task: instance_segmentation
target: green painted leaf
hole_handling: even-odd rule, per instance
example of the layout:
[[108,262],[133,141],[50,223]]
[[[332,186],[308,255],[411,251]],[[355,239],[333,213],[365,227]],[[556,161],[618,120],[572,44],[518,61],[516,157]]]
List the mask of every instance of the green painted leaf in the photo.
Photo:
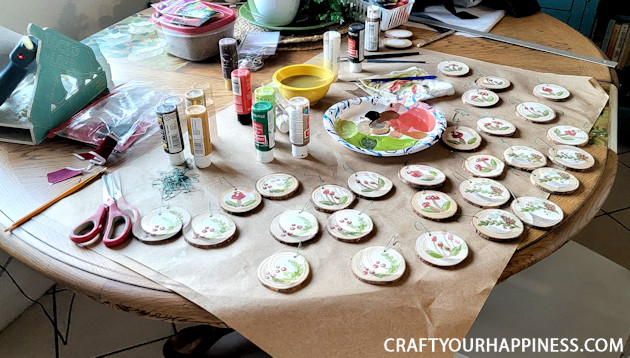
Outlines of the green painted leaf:
[[490,162],[493,167],[496,167],[497,165],[497,163],[495,159],[491,159],[491,162]]
[[548,116],[549,115],[549,111],[547,110],[546,109],[543,113],[544,116]]
[[563,93],[563,91],[560,91],[554,94],[557,96],[561,96]]
[[475,137],[473,138],[472,138],[466,143],[468,144],[472,144],[476,142],[477,140],[477,138]]
[[435,213],[436,211],[432,209],[428,208],[423,208],[422,211],[431,213]]
[[436,252],[431,250],[426,250],[426,253],[435,258],[443,258],[443,256]]
[[486,168],[482,168],[481,171],[481,172],[488,173],[486,172],[491,172],[491,169]]
[[540,116],[536,114],[530,114],[526,115],[527,117],[536,119],[537,118],[541,117]]
[[243,206],[245,206],[246,207],[251,205],[255,203],[256,201],[256,199],[255,199],[248,201],[243,204]]
[[458,141],[452,140],[448,140],[446,141],[454,145],[460,145],[460,142]]
[[448,211],[451,205],[451,201],[449,201],[445,202],[442,206],[442,210],[444,211]]
[[432,181],[435,179],[428,178],[424,178],[419,180],[426,181]]
[[366,188],[367,189],[362,189],[361,192],[370,192],[374,191],[374,189],[370,189]]
[[348,200],[348,198],[349,197],[345,196],[341,198],[340,203],[341,205],[345,204]]
[[485,100],[488,102],[492,102],[494,99],[494,97],[492,96],[489,97]]
[[385,186],[385,181],[381,178],[379,176],[378,181],[378,186],[381,187]]
[[509,126],[503,126],[505,127],[500,127],[499,130],[505,130],[509,129]]
[[229,201],[225,201],[226,204],[233,207],[236,207],[236,204],[233,202]]
[[462,246],[460,245],[453,249],[452,254],[452,256],[455,256],[460,253]]
[[560,130],[556,128],[554,131],[555,134],[560,135],[561,134]]
[[429,170],[429,173],[435,176],[438,176],[438,173],[432,170]]
[[320,204],[330,206],[335,205],[332,202],[328,201],[320,201]]

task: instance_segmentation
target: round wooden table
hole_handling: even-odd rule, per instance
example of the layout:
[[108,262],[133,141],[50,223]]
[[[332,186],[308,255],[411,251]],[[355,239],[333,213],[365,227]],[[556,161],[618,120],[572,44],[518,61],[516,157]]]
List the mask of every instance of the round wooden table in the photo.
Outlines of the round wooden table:
[[[56,231],[54,225],[32,220],[11,234],[0,234],[0,247],[14,257],[57,282],[114,308],[161,320],[201,322],[224,327],[224,323],[210,313],[170,290],[132,271],[89,250],[79,257],[70,255],[55,247],[56,240],[67,240],[67,233]],[[60,194],[59,189],[54,186],[42,185],[46,173],[63,166],[59,158],[71,152],[86,151],[84,146],[52,138],[37,147],[0,143],[0,191],[20,200],[0,199],[0,223],[10,223],[44,202]],[[617,166],[617,155],[605,146],[591,146],[587,150],[596,152],[599,163],[580,193],[568,196],[551,195],[550,200],[564,205],[566,218],[562,225],[551,231],[539,233],[535,238],[522,242],[501,276],[501,281],[541,260],[565,244],[593,218],[604,202],[613,184]],[[602,66],[480,38],[471,38],[452,35],[424,47],[427,49],[535,71],[572,75],[592,76],[606,89],[617,82],[614,72]],[[490,32],[595,57],[604,57],[600,50],[589,40],[567,25],[545,14],[540,13],[526,18],[504,18]],[[288,64],[302,63],[316,55],[318,51],[282,52],[267,60],[262,71],[253,73],[252,81],[253,87],[269,82],[274,71]],[[159,72],[145,68],[133,68],[127,59],[109,59],[115,79],[154,78]],[[177,69],[178,73],[221,79],[220,63],[215,59],[210,62],[188,63]],[[233,101],[230,92],[214,93],[217,110],[227,107]],[[415,42],[435,36],[434,32],[409,27],[415,34]]]

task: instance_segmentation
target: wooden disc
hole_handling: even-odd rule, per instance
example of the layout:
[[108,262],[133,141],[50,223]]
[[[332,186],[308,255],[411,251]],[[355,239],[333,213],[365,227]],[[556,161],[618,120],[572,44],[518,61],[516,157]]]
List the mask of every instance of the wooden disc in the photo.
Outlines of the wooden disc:
[[372,246],[361,250],[354,255],[351,260],[351,270],[355,277],[361,281],[372,284],[387,284],[392,283],[400,279],[404,274],[406,267],[406,263],[403,257],[399,252],[392,248],[387,248],[383,246]]
[[533,148],[526,146],[512,146],[504,151],[504,159],[507,164],[515,168],[527,171],[531,171],[538,168],[544,167],[547,163],[547,159],[544,154]]
[[311,194],[311,198],[314,206],[317,210],[325,212],[332,212],[348,208],[355,200],[355,196],[353,192],[344,187],[333,184],[324,184],[314,189]]
[[476,79],[475,83],[478,87],[482,89],[500,91],[509,88],[511,84],[510,81],[504,78],[496,76],[483,76]]
[[524,230],[523,224],[520,219],[508,211],[497,209],[486,209],[476,213],[472,219],[472,224],[476,231],[480,236],[494,241],[511,240],[519,238],[522,234]]
[[491,155],[481,154],[468,157],[463,164],[463,168],[468,172],[474,176],[479,177],[492,178],[501,176],[503,172],[505,165],[500,159]]
[[427,165],[409,165],[402,168],[398,173],[400,180],[409,185],[416,188],[433,188],[441,186],[447,178],[444,173],[438,169]]
[[282,173],[272,173],[264,176],[257,180],[256,185],[256,190],[265,198],[278,200],[285,199],[296,193],[299,187],[299,181],[293,175]]
[[557,194],[570,194],[576,191],[579,187],[579,181],[576,177],[569,173],[555,168],[546,167],[544,168],[540,168],[533,171],[530,176],[530,182],[537,187],[547,192]]
[[235,235],[236,231],[236,225],[228,216],[218,213],[202,214],[196,216],[192,219],[190,227],[184,231],[184,237],[187,243],[193,246],[201,248],[216,248],[225,246],[230,242]]
[[[169,240],[173,237],[179,233],[179,231],[177,232],[161,235],[150,234],[143,229],[140,219],[133,224],[132,229],[132,233],[139,241],[147,243],[156,243]],[[191,215],[186,209],[179,207],[172,206],[167,209],[170,213],[179,217],[182,222],[182,227],[187,227],[191,220]]]
[[420,260],[426,263],[434,266],[443,267],[453,266],[458,264],[465,260],[468,255],[469,250],[465,241],[460,237],[454,234],[444,231],[432,231],[423,234],[418,237],[416,241],[415,251]]
[[166,208],[157,208],[142,217],[141,222],[141,227],[145,232],[156,235],[169,235],[178,233],[181,229],[183,224],[182,219],[177,213],[172,213]]
[[457,203],[449,196],[443,192],[428,190],[424,190],[417,193],[412,197],[411,202],[412,207],[415,213],[425,218],[437,221],[448,219],[456,214],[458,207]]
[[553,143],[559,145],[565,145],[582,146],[588,143],[589,139],[588,133],[576,127],[572,126],[564,125],[556,126],[549,129],[547,133],[547,138]]
[[590,169],[594,166],[595,162],[594,158],[587,152],[580,148],[566,145],[558,145],[549,149],[549,156],[554,163],[566,169],[577,171],[586,171]]
[[543,104],[536,102],[524,102],[516,105],[516,114],[520,117],[529,121],[539,123],[543,123],[548,122],[554,119],[556,115],[555,111],[549,107]]
[[285,293],[293,292],[304,286],[310,274],[310,267],[308,262],[305,257],[294,252],[280,252],[272,255],[263,260],[259,266],[257,273],[258,280],[266,287],[274,291]]
[[541,98],[556,101],[560,101],[565,99],[570,96],[570,92],[565,88],[561,86],[552,84],[540,84],[535,86],[533,90],[533,94],[538,97]]
[[529,226],[542,229],[549,229],[560,223],[563,219],[563,211],[558,205],[546,199],[535,197],[520,197],[517,199],[512,201],[511,209],[518,218],[524,223]]
[[462,96],[462,101],[466,104],[477,107],[490,107],[496,105],[499,101],[499,96],[495,93],[489,90],[481,89],[472,89],[465,92]]
[[349,209],[345,209],[336,212],[329,216],[326,224],[328,233],[335,238],[341,241],[348,242],[358,242],[370,234],[374,228],[372,219],[368,215],[357,210]]
[[414,35],[411,31],[402,29],[391,29],[393,30],[389,30],[385,31],[385,36],[389,38],[393,38],[404,39],[410,38]]
[[260,205],[262,201],[262,197],[256,190],[249,188],[235,188],[224,191],[219,198],[219,203],[222,209],[229,213],[243,213],[251,211]]
[[304,243],[314,239],[319,231],[319,227],[317,219],[311,214],[302,210],[287,210],[274,218],[270,226],[270,232],[274,238],[283,243],[291,245],[296,245],[301,242]]
[[369,198],[379,198],[384,196],[389,193],[393,186],[393,184],[391,180],[377,173],[369,171],[360,171],[351,175],[348,179],[348,186],[353,192],[362,197]]
[[515,125],[508,121],[503,119],[497,118],[485,117],[487,118],[482,118],[477,121],[477,126],[478,130],[491,135],[498,136],[511,136],[515,133],[516,129]]
[[447,127],[444,131],[442,135],[442,141],[448,146],[454,149],[464,151],[471,151],[477,149],[481,145],[482,139],[478,133],[471,128],[463,126],[459,126],[458,128],[454,127]]
[[455,77],[466,75],[470,71],[469,67],[465,64],[461,62],[455,61],[445,61],[438,63],[437,67],[439,71],[445,75]]
[[501,206],[510,200],[510,192],[501,184],[494,180],[486,178],[473,178],[464,181],[459,185],[459,190],[463,198],[468,202],[473,205],[484,208],[496,208]]
[[409,39],[389,38],[385,38],[383,41],[383,45],[390,48],[401,49],[410,48],[413,44]]

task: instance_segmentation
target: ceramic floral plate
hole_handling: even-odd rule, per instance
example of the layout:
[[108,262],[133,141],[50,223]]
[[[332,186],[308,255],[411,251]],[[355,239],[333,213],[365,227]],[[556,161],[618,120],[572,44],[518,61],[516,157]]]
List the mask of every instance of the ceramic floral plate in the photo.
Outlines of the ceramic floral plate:
[[563,211],[558,205],[546,199],[535,197],[520,197],[511,203],[511,209],[518,218],[526,224],[537,228],[548,229],[560,223],[563,218]]
[[588,133],[576,127],[572,126],[564,125],[556,126],[549,129],[547,133],[547,137],[552,143],[560,145],[567,145],[582,146],[588,143],[589,138]]
[[302,287],[308,278],[310,273],[310,267],[308,262],[305,257],[294,252],[283,252],[274,254],[266,258],[260,265],[258,269],[257,276],[260,282],[266,287],[272,290],[285,293],[294,291]]
[[[441,112],[425,103],[412,98],[402,99],[375,97],[360,97],[342,101],[330,107],[324,115],[323,120],[324,126],[329,135],[335,140],[353,151],[374,156],[400,156],[415,153],[425,149],[436,143],[446,127],[446,119]],[[411,104],[407,106],[404,101]]]
[[404,274],[406,267],[406,263],[403,257],[399,252],[392,248],[387,248],[383,246],[370,246],[356,253],[351,260],[351,268],[355,277],[361,281],[373,284],[385,284],[392,283],[400,279]]
[[420,235],[417,240],[415,250],[417,255],[422,261],[431,265],[444,267],[457,265],[465,259],[468,255],[468,247],[465,241],[457,235],[444,231],[432,231]]
[[360,171],[352,174],[348,179],[348,186],[353,192],[362,197],[367,198],[377,198],[382,197],[388,193],[393,188],[393,183],[387,178],[377,173],[369,171]]

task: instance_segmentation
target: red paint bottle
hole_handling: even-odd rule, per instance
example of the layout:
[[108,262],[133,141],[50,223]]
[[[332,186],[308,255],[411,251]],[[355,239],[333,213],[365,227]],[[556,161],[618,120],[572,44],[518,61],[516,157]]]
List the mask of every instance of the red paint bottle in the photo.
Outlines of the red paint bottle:
[[242,68],[233,70],[231,74],[233,95],[234,99],[235,109],[238,117],[238,121],[243,125],[251,125],[252,121],[251,113],[252,101],[251,75],[249,70]]

